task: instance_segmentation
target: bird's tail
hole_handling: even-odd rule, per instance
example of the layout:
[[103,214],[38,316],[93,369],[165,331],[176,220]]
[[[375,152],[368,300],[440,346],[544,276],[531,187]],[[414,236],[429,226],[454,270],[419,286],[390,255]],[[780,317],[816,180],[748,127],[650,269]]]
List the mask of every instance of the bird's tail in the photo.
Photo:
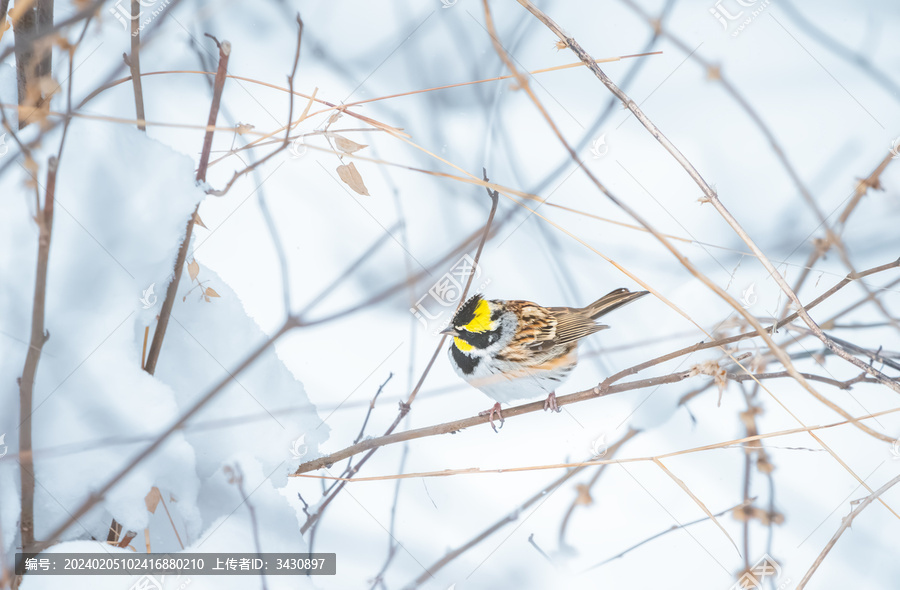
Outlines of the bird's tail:
[[595,320],[610,312],[636,300],[650,292],[644,291],[632,292],[625,288],[621,288],[611,292],[584,308],[584,310],[591,318]]

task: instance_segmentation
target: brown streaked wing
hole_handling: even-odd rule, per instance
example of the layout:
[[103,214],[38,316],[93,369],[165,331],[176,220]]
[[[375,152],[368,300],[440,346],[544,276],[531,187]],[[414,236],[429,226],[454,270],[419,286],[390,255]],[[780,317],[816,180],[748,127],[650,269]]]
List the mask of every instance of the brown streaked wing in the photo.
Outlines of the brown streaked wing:
[[516,313],[519,321],[516,333],[510,346],[514,348],[535,349],[548,349],[556,343],[557,332],[556,328],[557,320],[546,308],[529,301],[512,300],[506,302],[507,308]]
[[570,308],[548,308],[548,311],[552,313],[556,319],[556,342],[561,344],[566,343],[573,342],[609,327],[609,326],[597,323],[582,310]]

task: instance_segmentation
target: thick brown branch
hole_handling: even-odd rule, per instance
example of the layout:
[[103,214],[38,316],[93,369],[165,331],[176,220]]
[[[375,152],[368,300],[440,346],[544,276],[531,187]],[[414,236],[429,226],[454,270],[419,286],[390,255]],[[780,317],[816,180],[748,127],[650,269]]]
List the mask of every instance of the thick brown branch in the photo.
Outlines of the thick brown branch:
[[30,342],[22,375],[19,381],[20,401],[19,450],[21,456],[19,461],[21,468],[21,515],[20,528],[23,551],[30,552],[35,547],[34,526],[34,494],[35,486],[32,450],[32,423],[33,389],[36,374],[43,346],[49,337],[49,333],[45,331],[45,305],[47,289],[47,276],[50,244],[51,240],[57,167],[57,159],[52,157],[49,161],[44,207],[36,213],[39,230],[39,239]]
[[[383,446],[420,438],[455,432],[467,428],[488,423],[489,419],[488,415],[480,415],[436,425],[402,432],[363,441],[326,456],[301,464],[293,475],[298,475],[330,466],[334,463],[365,451],[373,450]],[[598,387],[556,398],[558,405],[562,406],[617,393],[683,381],[690,376],[690,370],[677,373],[609,386],[603,393],[598,392]],[[538,401],[502,410],[505,420],[544,409],[544,401]]]
[[142,80],[140,72],[140,21],[141,5],[139,0],[131,0],[131,55],[127,57],[126,61],[130,69],[133,86],[136,115],[138,121],[137,126],[139,130],[146,131],[145,120],[145,114],[142,90]]
[[303,22],[299,15],[296,18],[298,26],[296,49],[291,73],[288,77],[289,89],[289,105],[287,125],[285,127],[285,138],[280,142],[280,146],[259,160],[246,167],[242,170],[234,172],[232,177],[221,190],[208,189],[207,194],[220,197],[225,195],[239,178],[248,174],[273,157],[288,147],[289,143],[291,129],[304,119],[302,115],[297,122],[293,122],[294,81],[299,60],[303,29]]
[[[162,305],[154,335],[145,366],[145,370],[150,374],[154,374],[171,313],[177,294],[180,279],[186,259],[194,224],[194,215],[186,223],[185,237],[180,246],[173,271],[173,277],[167,288],[166,297]],[[214,131],[227,72],[227,67],[231,49],[231,45],[226,40],[221,43],[214,39],[219,49],[219,64],[214,83],[213,96],[207,125],[208,129],[205,136],[199,164],[196,177],[198,181],[205,181],[206,173],[209,161]]]

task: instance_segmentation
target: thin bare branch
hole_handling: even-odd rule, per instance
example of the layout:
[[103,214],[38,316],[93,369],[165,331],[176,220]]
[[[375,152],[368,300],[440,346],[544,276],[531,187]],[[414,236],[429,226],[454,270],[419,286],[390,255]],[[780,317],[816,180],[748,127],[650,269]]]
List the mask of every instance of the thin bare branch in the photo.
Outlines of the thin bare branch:
[[881,487],[866,497],[850,514],[843,518],[841,524],[835,534],[822,551],[796,587],[796,590],[803,590],[806,586],[812,576],[841,536],[851,525],[854,519],[873,501],[879,498],[882,494],[895,485],[900,482],[900,474],[886,483]]
[[[445,342],[447,336],[442,336],[432,356],[426,366],[415,387],[406,401],[400,403],[400,412],[381,438],[369,440],[382,440],[391,437],[393,432],[408,413],[415,398],[420,390]],[[461,294],[459,305],[463,305],[474,276],[474,269],[478,266],[485,242],[490,234],[492,225],[499,202],[499,196],[496,191],[487,190],[492,204],[473,263],[473,269]],[[310,516],[301,528],[301,535],[318,521],[323,511],[346,485],[347,481],[341,481],[326,499],[322,501],[318,510]],[[359,452],[366,450],[370,451],[348,472],[348,479],[353,477],[381,445],[360,448]],[[352,446],[359,447],[370,441],[363,441]],[[340,458],[347,458],[357,453],[350,453]],[[485,183],[487,181],[486,170],[483,170]],[[331,460],[328,465],[334,464]],[[301,473],[298,467],[297,473]]]

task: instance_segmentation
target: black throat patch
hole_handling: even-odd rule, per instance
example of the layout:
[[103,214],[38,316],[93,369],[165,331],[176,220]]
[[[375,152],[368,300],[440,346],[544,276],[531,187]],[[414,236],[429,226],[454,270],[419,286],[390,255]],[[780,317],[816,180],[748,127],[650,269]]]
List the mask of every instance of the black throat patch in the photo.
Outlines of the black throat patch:
[[462,352],[455,344],[451,344],[451,353],[454,360],[464,374],[471,375],[479,363],[481,359],[477,357],[470,356]]

